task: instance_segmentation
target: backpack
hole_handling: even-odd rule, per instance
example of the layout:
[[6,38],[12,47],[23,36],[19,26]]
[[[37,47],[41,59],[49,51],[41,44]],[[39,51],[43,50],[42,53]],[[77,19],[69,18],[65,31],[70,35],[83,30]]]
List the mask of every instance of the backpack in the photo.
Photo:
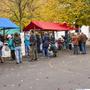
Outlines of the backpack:
[[21,39],[19,38],[14,38],[14,40],[15,46],[19,46],[21,43]]

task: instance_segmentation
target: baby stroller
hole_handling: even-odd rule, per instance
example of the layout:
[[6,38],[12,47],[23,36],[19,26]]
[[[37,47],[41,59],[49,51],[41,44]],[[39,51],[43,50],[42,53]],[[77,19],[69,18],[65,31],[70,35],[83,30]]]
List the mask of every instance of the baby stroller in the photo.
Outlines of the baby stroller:
[[53,57],[56,57],[57,55],[57,49],[55,45],[56,44],[52,44],[51,42],[49,51],[52,51],[53,53]]

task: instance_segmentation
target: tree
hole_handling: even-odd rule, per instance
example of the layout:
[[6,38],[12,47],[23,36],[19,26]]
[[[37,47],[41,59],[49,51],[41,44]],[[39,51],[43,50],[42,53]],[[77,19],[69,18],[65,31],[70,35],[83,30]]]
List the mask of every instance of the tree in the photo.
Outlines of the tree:
[[14,21],[21,26],[26,26],[30,21],[31,20],[39,20],[55,22],[67,22],[71,24],[74,22],[80,26],[84,24],[86,25],[90,25],[90,0],[1,0],[0,4],[1,8],[0,6],[0,12],[1,12],[0,16],[8,17],[12,19]]
[[[34,19],[37,15],[36,14],[36,10],[39,9],[40,6],[42,5],[39,1],[35,0],[4,0],[1,2],[1,6],[3,6],[2,10],[1,8],[1,13],[4,13],[4,15],[2,14],[3,17],[5,14],[5,17],[9,17],[10,18],[15,22],[20,25],[20,31],[22,29],[21,26],[22,28],[25,24],[26,23],[28,22],[28,19],[30,19],[29,22],[33,17]],[[8,13],[9,11],[9,15]]]
[[[4,9],[1,11],[5,11],[6,14],[7,12],[8,11],[10,15],[8,16],[13,20],[14,20],[19,23],[20,27],[20,31],[21,30],[22,22],[22,20],[24,16],[24,12],[26,8],[26,6],[28,2],[28,0],[4,0],[1,2],[3,6],[4,7],[6,6],[8,8],[2,8]],[[4,13],[5,12],[3,12],[3,13]]]
[[76,24],[80,25],[80,26],[84,24],[86,25],[90,25],[90,20],[89,22],[90,14],[90,1],[88,0],[87,1],[87,2],[84,0],[58,0],[59,2],[58,8],[57,11],[59,13],[61,13],[57,15],[62,17],[58,18],[62,21],[66,20],[64,21],[71,23],[76,22]]
[[47,21],[60,22],[67,22],[71,24],[73,24],[73,22],[77,22],[75,23],[78,24],[80,26],[84,24],[85,25],[90,25],[90,0],[47,0],[47,2],[45,4],[42,8],[42,10],[40,10],[40,14],[43,19],[43,20]]
[[39,12],[39,17],[41,17],[37,19],[45,21],[55,22],[57,17],[56,16],[56,12],[55,12],[57,1],[58,0],[46,0],[45,2],[44,0],[44,4],[41,8],[41,10],[39,10],[38,14]]

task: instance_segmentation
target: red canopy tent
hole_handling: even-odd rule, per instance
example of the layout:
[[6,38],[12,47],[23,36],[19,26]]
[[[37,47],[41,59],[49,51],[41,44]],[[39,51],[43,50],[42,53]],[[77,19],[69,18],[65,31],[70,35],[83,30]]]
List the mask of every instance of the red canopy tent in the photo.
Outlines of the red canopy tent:
[[65,24],[55,23],[48,22],[38,21],[31,21],[33,22],[29,22],[31,23],[25,27],[23,31],[28,31],[32,29],[36,30],[49,31],[64,31],[75,30],[75,28],[68,26],[64,23]]
[[67,23],[66,22],[64,23],[56,23],[61,27],[63,27],[67,29],[67,30],[64,31],[71,30],[76,30],[78,29],[71,26]]

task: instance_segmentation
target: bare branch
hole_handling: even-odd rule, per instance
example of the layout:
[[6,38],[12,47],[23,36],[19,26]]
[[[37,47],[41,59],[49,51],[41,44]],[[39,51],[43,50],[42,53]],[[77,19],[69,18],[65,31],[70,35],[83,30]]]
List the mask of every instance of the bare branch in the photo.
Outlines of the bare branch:
[[25,4],[23,6],[22,10],[24,11],[28,3],[28,0],[27,0]]

